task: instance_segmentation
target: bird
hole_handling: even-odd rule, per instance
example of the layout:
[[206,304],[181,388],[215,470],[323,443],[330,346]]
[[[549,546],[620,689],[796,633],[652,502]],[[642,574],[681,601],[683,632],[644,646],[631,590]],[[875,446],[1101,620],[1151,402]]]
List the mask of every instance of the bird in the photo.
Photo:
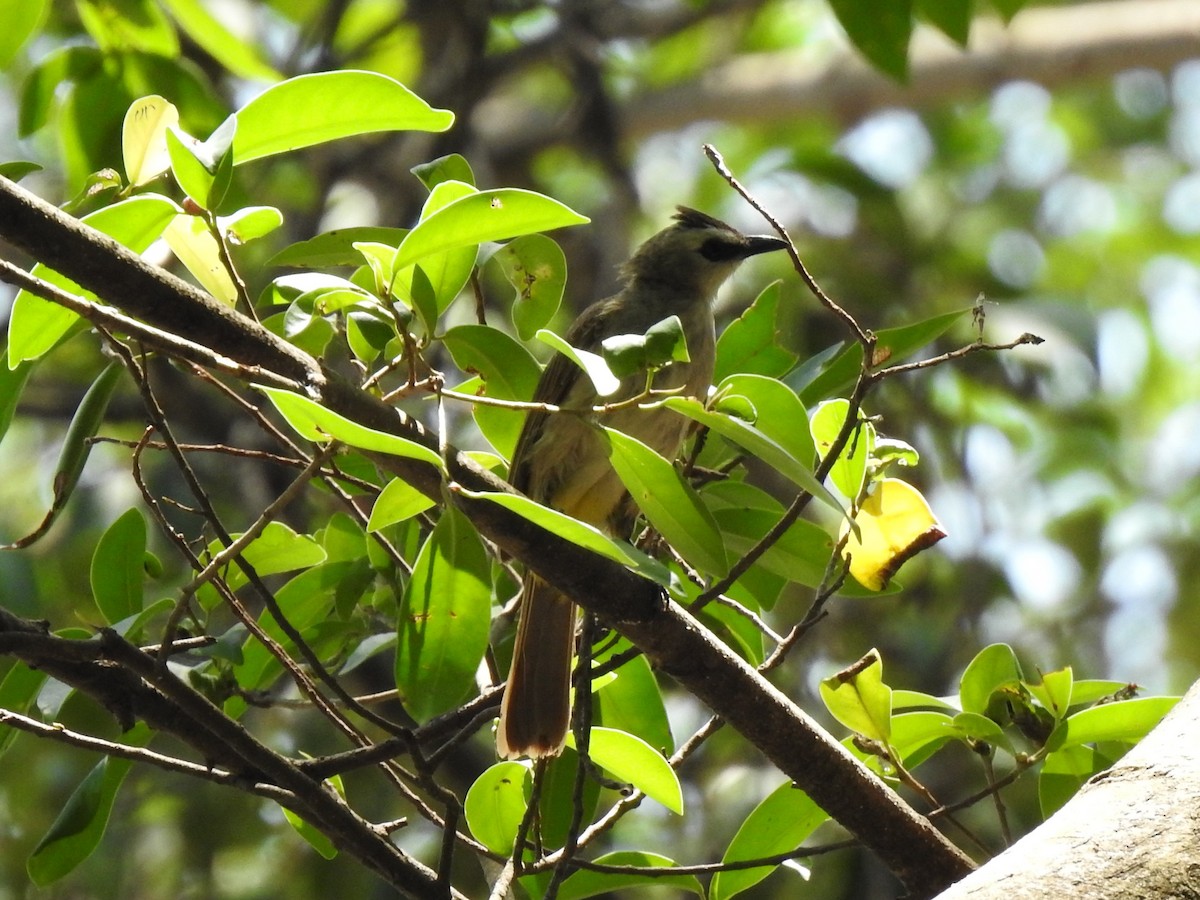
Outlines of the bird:
[[[633,504],[613,467],[598,422],[638,439],[668,459],[676,457],[691,426],[683,416],[666,408],[642,409],[635,404],[594,415],[587,413],[600,403],[612,404],[635,396],[647,386],[644,372],[626,376],[616,392],[601,399],[589,378],[570,358],[556,353],[541,374],[532,401],[570,411],[534,410],[527,414],[509,468],[509,483],[528,497],[618,537],[629,537],[635,516]],[[704,398],[713,378],[716,350],[713,302],[718,289],[746,258],[786,247],[787,243],[773,236],[747,235],[703,212],[680,205],[669,226],[648,238],[621,268],[621,291],[590,306],[571,325],[564,338],[573,347],[599,353],[604,339],[617,335],[642,334],[669,316],[679,316],[690,360],[670,363],[655,373],[652,387]],[[497,731],[497,750],[502,759],[555,757],[562,751],[569,728],[571,666],[575,642],[576,610],[569,598],[529,571],[523,579],[516,638]]]

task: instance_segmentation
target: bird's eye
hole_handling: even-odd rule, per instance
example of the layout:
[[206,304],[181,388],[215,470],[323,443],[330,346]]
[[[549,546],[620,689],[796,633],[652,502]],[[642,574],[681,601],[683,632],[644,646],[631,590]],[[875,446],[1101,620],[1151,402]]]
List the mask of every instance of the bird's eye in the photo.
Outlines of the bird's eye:
[[702,256],[711,262],[720,262],[741,259],[744,255],[745,249],[738,241],[732,241],[722,237],[711,237],[701,244],[699,251]]

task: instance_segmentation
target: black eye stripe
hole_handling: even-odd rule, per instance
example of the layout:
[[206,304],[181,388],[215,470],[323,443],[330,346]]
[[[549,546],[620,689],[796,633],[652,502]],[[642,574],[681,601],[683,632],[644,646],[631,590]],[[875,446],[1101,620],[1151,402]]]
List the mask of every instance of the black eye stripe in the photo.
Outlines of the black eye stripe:
[[705,241],[699,248],[700,254],[707,259],[714,262],[739,259],[744,255],[745,249],[741,242],[729,240],[722,237],[712,237]]

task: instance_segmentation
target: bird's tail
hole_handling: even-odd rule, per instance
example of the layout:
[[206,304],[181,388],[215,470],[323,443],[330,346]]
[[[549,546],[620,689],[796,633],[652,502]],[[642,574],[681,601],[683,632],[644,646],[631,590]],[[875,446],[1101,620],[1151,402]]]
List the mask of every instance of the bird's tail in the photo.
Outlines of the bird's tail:
[[524,581],[520,615],[509,677],[503,698],[497,735],[497,749],[502,758],[525,756],[538,758],[557,755],[563,747],[569,726],[571,662],[574,648],[575,608],[573,603],[546,582],[528,573]]

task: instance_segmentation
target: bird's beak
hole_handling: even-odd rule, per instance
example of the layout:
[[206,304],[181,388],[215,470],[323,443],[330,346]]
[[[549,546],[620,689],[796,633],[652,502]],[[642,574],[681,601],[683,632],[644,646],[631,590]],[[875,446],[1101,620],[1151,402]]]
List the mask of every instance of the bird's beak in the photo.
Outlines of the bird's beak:
[[788,246],[787,242],[773,236],[760,235],[746,236],[746,241],[743,258],[783,249]]

